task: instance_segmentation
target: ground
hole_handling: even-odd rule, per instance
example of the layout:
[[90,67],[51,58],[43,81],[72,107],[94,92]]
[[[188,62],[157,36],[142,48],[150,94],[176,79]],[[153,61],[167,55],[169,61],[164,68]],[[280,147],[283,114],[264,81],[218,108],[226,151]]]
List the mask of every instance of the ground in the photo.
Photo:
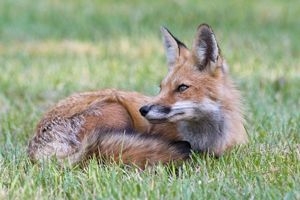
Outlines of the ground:
[[[284,1],[277,0],[257,1],[195,1],[121,1],[117,0],[89,1],[74,0],[70,1],[46,0],[42,1],[24,0],[1,0],[0,6],[0,199],[168,199],[300,199],[300,39],[300,4],[298,0]],[[218,159],[198,155],[194,155],[192,160],[179,167],[171,166],[158,166],[144,171],[115,164],[99,165],[93,159],[86,168],[63,169],[51,162],[39,166],[30,163],[26,154],[26,146],[40,117],[52,105],[59,100],[75,92],[95,90],[111,87],[142,92],[151,95],[157,94],[159,82],[166,73],[166,63],[159,28],[162,24],[190,47],[197,27],[202,22],[210,24],[215,32],[224,56],[227,60],[233,78],[242,92],[245,108],[246,127],[250,140],[248,144],[229,153]]]

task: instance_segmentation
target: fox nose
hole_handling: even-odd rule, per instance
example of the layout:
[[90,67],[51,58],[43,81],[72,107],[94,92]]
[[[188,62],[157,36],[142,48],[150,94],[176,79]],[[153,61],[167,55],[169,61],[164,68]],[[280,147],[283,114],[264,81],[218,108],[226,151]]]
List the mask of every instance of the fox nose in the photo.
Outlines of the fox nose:
[[139,112],[140,112],[142,116],[146,116],[149,111],[150,111],[151,107],[151,105],[144,105],[146,106],[142,106],[139,110]]

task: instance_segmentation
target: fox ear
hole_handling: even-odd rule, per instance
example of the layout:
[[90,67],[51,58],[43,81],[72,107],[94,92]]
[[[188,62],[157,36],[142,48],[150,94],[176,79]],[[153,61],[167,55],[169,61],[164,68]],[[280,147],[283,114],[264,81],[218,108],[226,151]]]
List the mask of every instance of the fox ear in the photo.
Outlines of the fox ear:
[[198,61],[198,66],[200,70],[202,70],[209,66],[214,68],[216,67],[220,52],[215,36],[212,30],[209,25],[205,24],[201,24],[198,28],[196,36],[193,45],[193,53],[196,58],[197,63]]
[[173,67],[179,57],[180,53],[180,48],[182,47],[186,48],[185,44],[184,44],[171,34],[169,30],[167,28],[163,27],[161,27],[161,31],[166,54],[169,70]]

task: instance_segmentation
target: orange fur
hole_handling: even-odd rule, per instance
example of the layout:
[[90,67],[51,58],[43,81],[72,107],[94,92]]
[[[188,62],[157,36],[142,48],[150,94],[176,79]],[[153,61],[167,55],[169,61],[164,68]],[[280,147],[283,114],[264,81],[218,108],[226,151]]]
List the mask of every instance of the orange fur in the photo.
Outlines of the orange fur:
[[166,29],[162,27],[162,32],[167,56],[169,71],[161,84],[161,90],[157,97],[148,97],[138,93],[121,91],[113,89],[75,94],[61,101],[46,113],[37,126],[35,134],[29,143],[28,152],[31,159],[35,161],[54,157],[62,162],[67,161],[73,164],[85,160],[94,155],[101,160],[107,160],[121,161],[127,164],[134,164],[142,168],[148,165],[153,165],[159,162],[166,163],[173,161],[181,161],[188,158],[191,150],[211,153],[218,156],[235,145],[244,143],[248,140],[243,125],[243,119],[239,94],[229,78],[226,64],[220,53],[214,34],[209,26],[204,24],[199,27],[197,32],[192,50],[188,49],[183,43],[178,40]]

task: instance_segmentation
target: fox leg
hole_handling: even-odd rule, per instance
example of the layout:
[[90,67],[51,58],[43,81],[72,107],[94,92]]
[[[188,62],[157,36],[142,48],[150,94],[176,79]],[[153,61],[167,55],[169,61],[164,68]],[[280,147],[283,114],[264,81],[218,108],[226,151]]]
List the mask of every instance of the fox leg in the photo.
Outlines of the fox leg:
[[127,111],[132,121],[134,129],[145,133],[151,132],[150,131],[151,126],[150,126],[148,121],[140,114],[139,109],[149,101],[149,97],[142,96],[139,98],[134,97],[140,94],[135,93],[135,95],[128,95],[128,93],[119,92],[115,97],[118,103],[122,105]]

